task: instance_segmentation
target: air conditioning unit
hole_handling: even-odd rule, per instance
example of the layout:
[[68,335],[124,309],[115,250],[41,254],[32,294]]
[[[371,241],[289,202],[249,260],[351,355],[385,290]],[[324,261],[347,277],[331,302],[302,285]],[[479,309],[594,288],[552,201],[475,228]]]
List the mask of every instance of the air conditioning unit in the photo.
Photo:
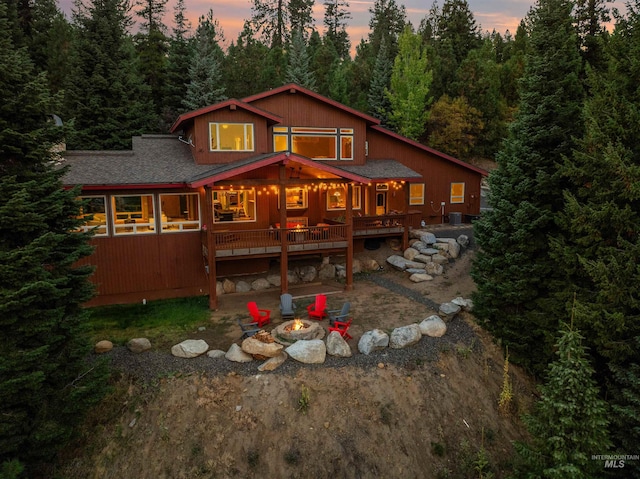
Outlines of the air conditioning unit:
[[376,184],[376,191],[388,191],[389,189],[389,185],[386,183],[379,183],[381,184]]

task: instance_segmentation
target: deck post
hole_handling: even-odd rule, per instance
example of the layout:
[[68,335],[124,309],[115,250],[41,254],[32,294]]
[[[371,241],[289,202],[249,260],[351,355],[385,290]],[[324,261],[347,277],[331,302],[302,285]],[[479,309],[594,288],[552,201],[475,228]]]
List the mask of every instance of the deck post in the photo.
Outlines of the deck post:
[[[409,246],[409,212],[408,207],[405,216],[404,214],[403,223],[402,250],[405,251]],[[407,206],[410,200],[410,190],[409,183],[403,182],[403,191],[405,199]]]
[[204,189],[206,207],[204,217],[206,229],[207,245],[207,258],[209,289],[209,310],[218,310],[218,301],[216,283],[217,285],[216,262],[216,251],[213,224],[213,205],[212,192],[210,187],[205,186]]
[[288,292],[288,254],[287,221],[286,198],[286,188],[285,184],[286,176],[286,166],[284,162],[279,165],[279,183],[278,181],[279,195],[280,220],[281,262],[280,260],[281,289],[281,294]]
[[346,238],[347,242],[346,261],[346,276],[345,291],[351,291],[353,288],[353,254],[354,250],[353,241],[353,213],[352,209],[353,187],[351,181],[347,185],[346,212],[345,210],[346,222]]

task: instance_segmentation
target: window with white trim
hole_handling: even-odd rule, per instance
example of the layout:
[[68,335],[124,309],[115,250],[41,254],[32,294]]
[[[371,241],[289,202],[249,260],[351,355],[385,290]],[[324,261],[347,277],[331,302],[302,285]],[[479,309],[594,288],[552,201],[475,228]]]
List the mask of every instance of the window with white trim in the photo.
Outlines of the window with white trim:
[[299,187],[295,187],[291,188],[286,188],[286,209],[304,209],[308,208],[308,193],[307,189]]
[[425,189],[425,183],[409,183],[409,205],[424,205]]
[[214,152],[235,151],[254,151],[254,137],[253,124],[247,123],[209,123],[210,151]]
[[[346,187],[340,186],[327,189],[327,200],[326,207],[327,211],[338,210],[346,210],[346,203],[347,191]],[[352,208],[354,210],[361,210],[361,185],[353,185]]]
[[354,129],[350,128],[293,127],[274,127],[273,134],[274,151],[290,151],[312,159],[333,160],[354,160],[353,143]]
[[113,218],[112,223],[114,235],[149,234],[155,232],[155,220],[153,195],[149,194],[147,195],[120,195],[112,196],[111,202]]
[[214,218],[214,222],[227,222],[242,221],[247,222],[256,221],[256,193],[254,188],[249,189],[235,190],[216,190],[212,191],[213,198]]
[[83,203],[80,213],[80,217],[84,219],[86,223],[79,227],[78,231],[83,231],[85,232],[93,230],[94,236],[105,236],[108,234],[106,210],[106,196],[82,196],[79,198]]
[[451,204],[460,203],[464,203],[465,182],[461,182],[459,183],[451,183],[451,187],[450,202]]
[[161,232],[166,233],[199,230],[201,227],[200,217],[199,198],[197,193],[186,193],[176,194],[173,193],[169,194],[159,194],[161,213]]

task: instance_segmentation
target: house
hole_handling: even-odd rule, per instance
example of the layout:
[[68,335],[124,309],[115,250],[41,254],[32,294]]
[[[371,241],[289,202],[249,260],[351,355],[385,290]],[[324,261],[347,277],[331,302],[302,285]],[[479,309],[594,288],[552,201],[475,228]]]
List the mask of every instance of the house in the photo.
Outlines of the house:
[[161,298],[209,294],[211,309],[217,308],[216,281],[227,276],[267,271],[273,262],[280,262],[281,291],[288,291],[287,270],[292,258],[308,255],[340,255],[346,257],[346,290],[353,287],[352,265],[353,253],[364,248],[365,239],[397,236],[407,245],[409,229],[422,223],[441,223],[449,216],[479,215],[481,179],[487,172],[382,128],[378,120],[293,83],[240,100],[232,99],[181,115],[173,124],[170,135],[145,135],[133,138],[132,151],[65,151],[63,163],[70,167],[64,179],[65,185],[82,185],[86,229],[93,228],[95,252],[85,261],[97,266],[93,277],[98,293],[91,305],[132,302]]

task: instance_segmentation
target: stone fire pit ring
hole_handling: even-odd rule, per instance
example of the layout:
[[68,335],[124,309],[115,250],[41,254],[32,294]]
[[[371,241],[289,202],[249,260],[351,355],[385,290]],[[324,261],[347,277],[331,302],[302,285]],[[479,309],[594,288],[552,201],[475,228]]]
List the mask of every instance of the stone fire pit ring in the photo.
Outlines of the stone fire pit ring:
[[302,322],[304,327],[298,330],[293,330],[291,329],[295,322],[295,320],[287,321],[277,326],[271,333],[272,336],[275,341],[286,346],[290,345],[299,340],[323,339],[325,335],[324,329],[319,322],[306,319],[297,319]]

